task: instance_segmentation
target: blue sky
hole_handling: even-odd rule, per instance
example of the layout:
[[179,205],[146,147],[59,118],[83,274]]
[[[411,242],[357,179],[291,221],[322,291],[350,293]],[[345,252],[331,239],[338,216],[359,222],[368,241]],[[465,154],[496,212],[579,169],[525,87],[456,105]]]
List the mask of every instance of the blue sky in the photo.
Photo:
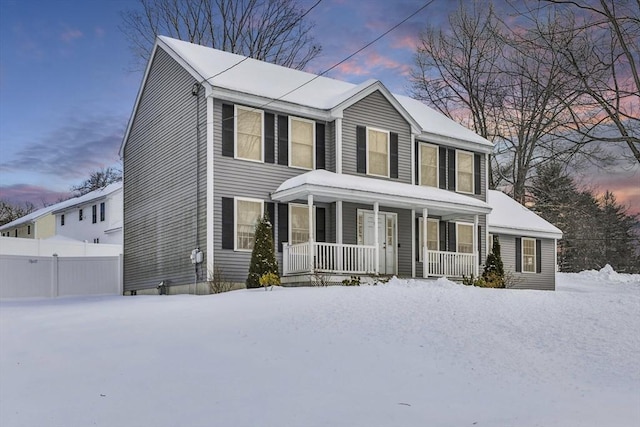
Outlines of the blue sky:
[[[119,147],[142,77],[142,70],[134,71],[136,62],[120,29],[122,11],[138,7],[138,0],[0,0],[0,198],[17,202],[30,201],[38,205],[66,196],[71,186],[80,182],[93,170],[117,164]],[[338,62],[400,21],[424,4],[424,0],[385,1],[323,0],[308,16],[315,24],[315,37],[323,46],[323,55],[308,65],[308,71],[319,72]],[[435,26],[444,21],[457,2],[446,0],[435,0],[433,4],[378,42],[332,72],[328,76],[358,83],[370,78],[378,78],[395,93],[405,93],[417,38],[427,22]],[[316,0],[302,0],[301,5],[308,9]],[[613,179],[608,188],[614,187],[619,180]]]

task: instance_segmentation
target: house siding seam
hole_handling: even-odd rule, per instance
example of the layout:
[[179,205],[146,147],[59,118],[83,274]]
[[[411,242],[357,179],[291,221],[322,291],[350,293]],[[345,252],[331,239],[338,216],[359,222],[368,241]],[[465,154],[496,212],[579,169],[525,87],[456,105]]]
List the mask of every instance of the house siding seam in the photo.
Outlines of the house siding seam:
[[[197,246],[206,254],[206,101],[202,90],[198,99],[200,114],[199,126],[200,132],[196,153],[196,99],[191,93],[192,85],[197,81],[162,49],[157,49],[133,121],[123,155],[124,175],[124,248],[124,291],[154,288],[162,281],[170,280],[171,285],[189,284],[194,282],[194,268],[189,259],[190,252]],[[206,272],[201,271],[202,278],[206,278]],[[199,180],[199,187],[196,195],[196,185]],[[199,168],[195,167],[199,156]],[[196,228],[199,236],[196,242]]]
[[521,289],[555,290],[555,257],[554,252],[555,248],[553,239],[541,239],[541,253],[542,257],[541,264],[541,273],[522,273],[516,272],[515,262],[516,252],[516,236],[500,234],[494,234],[494,236],[498,236],[501,248],[501,255],[503,262],[505,272],[511,272],[518,283],[512,288]]
[[[356,126],[363,126],[374,127],[398,134],[398,165],[399,177],[390,180],[412,184],[411,173],[411,132],[410,125],[402,116],[379,91],[376,91],[345,109],[343,120],[343,140],[342,155],[343,173],[357,175],[356,136]],[[379,180],[386,178],[374,177]]]

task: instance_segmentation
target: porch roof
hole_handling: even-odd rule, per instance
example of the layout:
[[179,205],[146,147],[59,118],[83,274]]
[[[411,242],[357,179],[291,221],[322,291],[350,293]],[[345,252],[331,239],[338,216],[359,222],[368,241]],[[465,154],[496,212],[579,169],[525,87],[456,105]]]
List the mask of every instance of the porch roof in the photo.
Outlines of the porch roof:
[[488,214],[492,208],[486,203],[475,198],[437,188],[413,185],[386,180],[352,175],[340,174],[324,170],[314,170],[284,181],[271,196],[274,201],[287,202],[306,198],[310,194],[314,196],[314,201],[327,202],[332,202],[340,200],[349,202],[371,204],[376,201],[385,206],[407,209],[429,209],[430,214],[441,215],[454,213],[473,214]]

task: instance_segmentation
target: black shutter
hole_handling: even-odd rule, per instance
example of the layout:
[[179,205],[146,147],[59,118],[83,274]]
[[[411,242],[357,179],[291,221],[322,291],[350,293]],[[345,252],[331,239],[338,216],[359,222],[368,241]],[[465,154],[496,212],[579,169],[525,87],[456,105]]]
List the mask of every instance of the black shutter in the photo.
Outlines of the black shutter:
[[234,109],[233,105],[223,104],[222,109],[222,156],[234,157]]
[[475,189],[474,193],[477,195],[481,194],[481,155],[479,154],[474,154],[474,181]]
[[316,123],[316,169],[326,169],[325,160],[325,125],[322,123]]
[[540,239],[536,239],[536,271],[537,273],[541,273],[542,268],[541,257],[541,241]]
[[447,149],[439,146],[439,188],[443,189],[447,188],[446,184],[447,168],[447,159],[446,157],[447,153]]
[[234,198],[228,198],[222,197],[222,249],[234,249]]
[[521,272],[522,270],[522,245],[521,238],[517,237],[516,239],[515,237],[515,246],[516,251],[515,256],[515,268],[516,272]]
[[283,203],[279,203],[278,206],[278,251],[282,253],[282,243],[288,241],[288,204]]
[[265,142],[264,152],[265,154],[265,163],[275,163],[275,118],[274,114],[270,113],[265,113],[264,116]]
[[439,225],[439,250],[441,251],[445,251],[446,249],[446,233],[447,229],[446,222],[440,220]]
[[480,266],[483,262],[482,257],[482,227],[478,224],[477,231],[478,235],[477,236],[477,243],[478,259]]
[[278,118],[278,164],[284,165],[288,166],[288,116],[283,116],[279,115]]
[[326,242],[326,209],[324,208],[316,207],[316,231],[315,229],[316,235],[316,242]]
[[275,203],[271,202],[265,202],[264,205],[265,209],[265,213],[271,225],[272,233],[272,238],[275,239],[275,225],[274,227],[275,219]]
[[454,149],[447,149],[448,153],[447,158],[448,156],[448,185],[447,189],[450,190],[455,191],[456,187],[456,164],[455,166],[456,158],[456,154],[455,156],[456,150]]
[[398,178],[398,134],[391,132],[390,135],[390,178]]
[[421,219],[422,218],[417,217],[415,219],[415,257],[416,261],[420,261],[420,244],[419,246],[420,230],[419,226]]
[[362,126],[356,126],[357,162],[357,173],[366,173],[366,128]]
[[456,240],[457,242],[456,235],[456,223],[454,222],[449,222],[448,225],[448,245],[447,250],[451,252],[456,252],[457,250]]

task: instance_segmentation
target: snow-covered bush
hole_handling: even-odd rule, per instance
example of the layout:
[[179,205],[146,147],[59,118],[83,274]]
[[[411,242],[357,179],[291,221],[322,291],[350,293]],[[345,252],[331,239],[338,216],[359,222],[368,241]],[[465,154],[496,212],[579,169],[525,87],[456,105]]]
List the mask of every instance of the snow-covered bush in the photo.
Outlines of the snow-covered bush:
[[255,239],[248,276],[246,282],[246,288],[256,288],[261,287],[260,278],[267,273],[272,273],[279,278],[278,265],[276,259],[272,231],[272,225],[267,215],[265,215],[258,220],[255,232]]

